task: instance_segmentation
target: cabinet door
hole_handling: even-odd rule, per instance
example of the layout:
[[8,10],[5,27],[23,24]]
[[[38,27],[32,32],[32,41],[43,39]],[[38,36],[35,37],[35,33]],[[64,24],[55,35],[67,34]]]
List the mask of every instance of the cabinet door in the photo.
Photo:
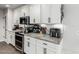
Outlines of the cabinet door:
[[48,50],[47,46],[47,42],[46,44],[45,42],[41,40],[37,40],[37,54],[47,54]]
[[31,39],[27,36],[24,36],[24,52],[28,54],[29,54],[29,50],[30,44],[29,39]]
[[29,55],[30,54],[36,54],[36,46],[35,45],[30,43]]
[[26,6],[22,6],[21,9],[21,16],[29,16],[30,11],[29,6],[25,5]]
[[55,44],[41,40],[37,40],[37,54],[55,54],[60,52],[60,49],[61,47]]
[[39,7],[42,8],[40,10],[41,16],[40,14],[41,19],[41,23],[48,23],[48,19],[50,16],[50,5],[48,4],[43,4]]
[[34,4],[36,5],[30,5],[30,19],[31,23],[40,23],[40,5],[38,4]]
[[60,23],[61,19],[61,4],[51,4],[51,8],[50,11],[51,11],[50,15],[51,19],[51,23]]
[[15,34],[16,33],[12,32],[12,38],[11,36],[12,40],[11,38],[11,43],[14,47],[15,45]]
[[50,47],[46,47],[42,46],[44,47],[38,46],[37,49],[37,54],[56,54],[58,52],[53,50],[51,51],[52,50],[48,48]]
[[36,52],[36,39],[35,38],[31,38],[30,36],[29,45],[29,54],[35,54]]
[[7,35],[6,39],[7,37],[6,41],[8,44],[11,43],[12,36],[10,32],[11,31],[7,31],[7,33],[6,37]]
[[47,24],[56,23],[60,23],[61,17],[61,4],[43,4],[45,5],[41,5],[41,10],[40,8],[41,14],[41,23],[49,23]]
[[15,45],[15,33],[8,31],[7,32],[7,38],[6,42],[12,44],[14,47]]
[[49,49],[50,48],[44,45],[39,45],[41,46],[37,45],[37,54],[55,54],[56,52],[57,51],[52,51]]
[[47,54],[56,54],[58,52],[56,51],[52,51],[49,49],[47,49]]
[[22,15],[21,14],[21,8],[17,8],[16,10],[15,8],[13,15],[14,13],[13,20],[14,18],[13,23],[14,24],[16,24],[18,22],[19,24],[19,20]]
[[30,42],[26,41],[24,41],[24,52],[28,54],[29,54],[29,46]]
[[30,37],[26,37],[24,40],[24,52],[28,54],[35,54],[36,52],[36,48],[35,39]]
[[43,47],[37,45],[37,49],[36,53],[39,54],[44,54],[44,52],[45,52]]

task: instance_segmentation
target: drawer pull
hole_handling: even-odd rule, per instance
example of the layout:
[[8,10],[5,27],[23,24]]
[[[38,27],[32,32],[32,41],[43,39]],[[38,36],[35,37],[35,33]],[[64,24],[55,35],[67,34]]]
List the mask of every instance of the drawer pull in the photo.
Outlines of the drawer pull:
[[47,54],[47,48],[43,48],[43,53],[46,54]]
[[29,40],[30,40],[30,38],[26,38]]
[[30,42],[27,42],[28,45],[26,46],[30,47]]
[[42,44],[46,45],[48,44],[44,43]]

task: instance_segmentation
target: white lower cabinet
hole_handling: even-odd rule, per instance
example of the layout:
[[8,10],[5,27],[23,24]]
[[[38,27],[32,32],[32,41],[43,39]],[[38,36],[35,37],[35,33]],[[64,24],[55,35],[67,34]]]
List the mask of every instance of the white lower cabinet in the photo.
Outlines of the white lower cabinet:
[[12,32],[11,37],[11,43],[14,47],[15,45],[15,32]]
[[44,47],[38,46],[37,49],[37,54],[56,54],[58,52],[56,51],[49,49],[49,47]]
[[8,44],[11,43],[12,37],[12,33],[9,31],[7,31],[6,36],[6,41]]
[[36,46],[34,44],[30,44],[29,54],[36,54],[36,48],[35,50]]
[[29,43],[28,42],[24,40],[24,52],[28,54],[29,52]]
[[34,38],[26,36],[25,35],[24,44],[24,52],[28,54],[56,54],[60,53],[60,49],[61,47],[60,46],[62,45],[59,45],[49,42],[41,40]]
[[14,47],[15,45],[15,32],[7,31],[7,38],[6,42],[9,44],[9,43],[13,45]]
[[[37,40],[37,54],[54,54],[58,53],[58,46],[55,46],[55,44],[48,42],[41,40]],[[50,45],[52,44],[52,46]]]
[[52,54],[56,52],[52,52],[48,47],[43,47],[45,46],[41,47],[43,46],[37,46],[37,54],[50,54],[51,53]]
[[35,43],[36,39],[26,36],[25,35],[24,44],[24,52],[28,54],[35,54],[36,52],[36,41]]

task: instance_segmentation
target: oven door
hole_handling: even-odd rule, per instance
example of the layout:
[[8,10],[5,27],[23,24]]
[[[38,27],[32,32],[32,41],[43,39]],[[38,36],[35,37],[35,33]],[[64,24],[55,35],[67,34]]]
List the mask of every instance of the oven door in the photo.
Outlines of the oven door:
[[23,51],[23,44],[24,36],[23,38],[24,35],[17,33],[15,33],[15,45],[16,49],[21,50],[19,51]]

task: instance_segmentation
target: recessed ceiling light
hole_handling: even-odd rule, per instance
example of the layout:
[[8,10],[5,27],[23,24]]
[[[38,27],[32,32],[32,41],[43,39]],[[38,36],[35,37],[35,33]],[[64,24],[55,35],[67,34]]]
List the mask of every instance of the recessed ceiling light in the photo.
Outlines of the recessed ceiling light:
[[10,5],[5,5],[6,7],[10,7]]

